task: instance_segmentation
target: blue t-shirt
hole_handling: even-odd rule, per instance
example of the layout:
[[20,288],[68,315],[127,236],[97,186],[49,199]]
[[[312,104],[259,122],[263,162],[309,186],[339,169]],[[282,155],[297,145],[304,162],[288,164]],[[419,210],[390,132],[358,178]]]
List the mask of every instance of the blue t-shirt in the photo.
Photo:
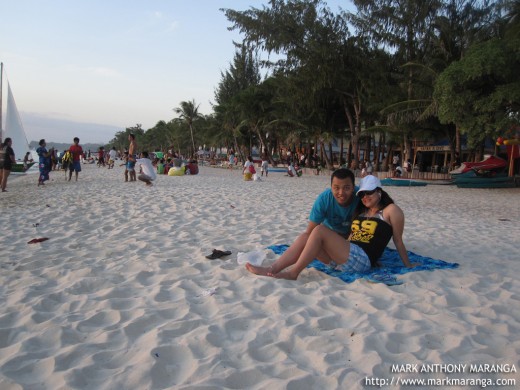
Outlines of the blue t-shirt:
[[[330,188],[321,193],[315,201],[309,216],[309,220],[317,224],[322,224],[342,235],[350,235],[352,216],[359,201],[358,197],[354,195],[354,199],[350,205],[346,207],[340,206],[334,197]],[[360,189],[356,185],[354,189],[354,194]]]

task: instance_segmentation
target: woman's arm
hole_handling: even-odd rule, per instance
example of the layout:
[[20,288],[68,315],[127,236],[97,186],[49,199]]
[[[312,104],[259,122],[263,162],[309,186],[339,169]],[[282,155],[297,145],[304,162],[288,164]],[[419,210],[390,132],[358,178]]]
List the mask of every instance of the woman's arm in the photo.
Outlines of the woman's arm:
[[392,227],[393,235],[393,241],[401,259],[404,265],[408,268],[415,266],[410,263],[408,256],[406,248],[403,241],[402,237],[404,229],[404,225],[405,221],[404,214],[400,208],[396,204],[391,204],[385,208],[386,216],[388,220]]

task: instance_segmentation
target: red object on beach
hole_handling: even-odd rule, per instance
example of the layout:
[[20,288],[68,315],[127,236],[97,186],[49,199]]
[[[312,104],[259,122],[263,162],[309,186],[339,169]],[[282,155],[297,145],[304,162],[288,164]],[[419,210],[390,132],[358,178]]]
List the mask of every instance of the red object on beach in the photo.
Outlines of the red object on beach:
[[198,163],[192,162],[191,162],[187,164],[187,168],[190,170],[190,174],[193,175],[195,175],[199,173]]
[[42,238],[38,238],[30,240],[28,243],[29,244],[39,243],[45,241],[49,239],[49,238],[44,237]]
[[455,170],[450,172],[450,174],[464,173],[473,170],[493,170],[506,167],[507,165],[507,161],[501,158],[494,156],[489,156],[489,157],[479,162],[463,162],[459,168]]

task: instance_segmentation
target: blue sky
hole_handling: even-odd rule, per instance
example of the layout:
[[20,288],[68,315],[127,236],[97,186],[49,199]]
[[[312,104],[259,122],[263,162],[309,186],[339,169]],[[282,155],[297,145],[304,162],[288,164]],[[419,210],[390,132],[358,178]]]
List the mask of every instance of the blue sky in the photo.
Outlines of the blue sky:
[[[139,123],[145,130],[152,127],[160,120],[168,121],[175,117],[173,110],[182,101],[195,99],[202,114],[210,114],[215,90],[221,78],[221,72],[228,69],[235,52],[232,40],[240,40],[238,33],[226,30],[231,25],[219,8],[242,10],[252,7],[259,8],[268,1],[244,0],[50,0],[0,0],[0,58],[13,92],[29,142],[43,138],[55,142],[70,142],[75,135],[83,142],[107,143],[116,132]],[[353,9],[350,0],[331,0],[326,2],[332,10]]]

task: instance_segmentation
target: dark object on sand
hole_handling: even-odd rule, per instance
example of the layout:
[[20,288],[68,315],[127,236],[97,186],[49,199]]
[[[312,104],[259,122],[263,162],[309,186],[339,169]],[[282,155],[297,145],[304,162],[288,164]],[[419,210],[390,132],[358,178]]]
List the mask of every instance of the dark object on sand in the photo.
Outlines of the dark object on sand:
[[233,253],[230,251],[223,251],[215,249],[214,248],[211,254],[206,256],[206,258],[211,260],[220,258],[226,256],[230,255]]

